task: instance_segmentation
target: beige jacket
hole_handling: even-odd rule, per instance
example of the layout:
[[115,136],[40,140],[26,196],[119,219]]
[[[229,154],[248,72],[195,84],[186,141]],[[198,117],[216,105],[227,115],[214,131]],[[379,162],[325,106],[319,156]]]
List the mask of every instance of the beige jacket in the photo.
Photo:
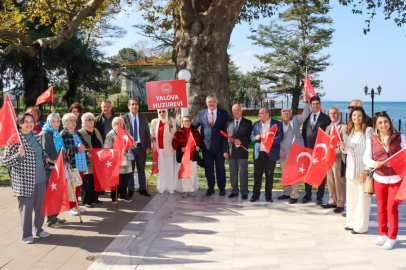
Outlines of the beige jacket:
[[[344,140],[344,136],[347,129],[347,125],[342,122],[340,120],[337,125],[337,129],[340,136],[340,141],[342,141]],[[341,153],[342,153],[338,147],[336,145],[335,152],[335,162],[333,166],[332,164],[332,167],[337,168],[341,168]],[[330,125],[326,127],[326,133],[330,136],[332,125]]]
[[[91,143],[91,136],[89,135],[88,134],[85,128],[83,127],[78,131],[83,137],[85,141],[89,144],[90,148],[94,148],[93,147]],[[87,170],[84,174],[93,174],[93,162],[90,154],[87,156],[89,157],[90,165]],[[94,131],[102,146],[103,146],[103,140],[99,131],[95,128],[94,127]]]
[[[163,135],[164,143],[164,149],[165,157],[170,157],[175,156],[176,151],[173,149],[172,145],[172,141],[173,137],[176,132],[176,128],[175,124],[176,124],[175,120],[171,117],[170,117],[173,126],[171,128],[168,123],[165,125],[164,136]],[[158,133],[160,119],[157,118],[152,120],[150,127],[150,131],[151,137],[155,137],[157,150],[158,148],[159,150]]]

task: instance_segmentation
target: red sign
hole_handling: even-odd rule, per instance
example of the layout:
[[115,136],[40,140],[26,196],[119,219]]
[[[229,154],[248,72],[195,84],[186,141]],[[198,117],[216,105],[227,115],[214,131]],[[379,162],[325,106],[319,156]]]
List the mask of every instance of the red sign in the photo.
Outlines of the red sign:
[[186,81],[184,80],[170,80],[172,81],[167,81],[147,82],[146,85],[147,91],[148,109],[151,110],[165,109],[174,108],[187,108],[188,106],[187,96]]

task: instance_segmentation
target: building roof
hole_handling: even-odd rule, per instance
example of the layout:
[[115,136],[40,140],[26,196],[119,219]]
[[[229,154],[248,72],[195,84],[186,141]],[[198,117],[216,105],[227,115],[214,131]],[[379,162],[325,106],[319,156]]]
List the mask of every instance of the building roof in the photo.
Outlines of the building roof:
[[158,65],[171,66],[175,66],[175,64],[171,61],[162,59],[161,57],[157,56],[152,56],[150,57],[144,58],[137,61],[136,61],[123,64],[121,65],[125,67],[138,66],[153,66]]

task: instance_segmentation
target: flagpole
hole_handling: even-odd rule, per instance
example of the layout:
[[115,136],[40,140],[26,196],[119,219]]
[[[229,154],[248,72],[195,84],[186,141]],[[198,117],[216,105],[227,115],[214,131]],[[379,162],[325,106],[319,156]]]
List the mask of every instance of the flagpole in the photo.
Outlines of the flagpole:
[[83,223],[80,210],[77,197],[76,196],[76,189],[73,183],[73,180],[70,167],[70,163],[68,161],[66,164],[68,171],[69,177],[74,194],[76,205],[80,220],[80,223]]
[[118,207],[118,184],[116,187],[116,207]]
[[[381,163],[384,164],[385,163],[400,153],[405,149],[402,149],[396,153]],[[371,170],[371,173],[375,170],[377,169],[375,168]]]
[[[20,141],[21,145],[23,145],[19,134],[17,126],[16,121],[12,121],[14,122],[15,129],[16,127],[16,132]],[[7,101],[8,106],[10,111],[11,116],[12,114],[11,106],[9,101]]]

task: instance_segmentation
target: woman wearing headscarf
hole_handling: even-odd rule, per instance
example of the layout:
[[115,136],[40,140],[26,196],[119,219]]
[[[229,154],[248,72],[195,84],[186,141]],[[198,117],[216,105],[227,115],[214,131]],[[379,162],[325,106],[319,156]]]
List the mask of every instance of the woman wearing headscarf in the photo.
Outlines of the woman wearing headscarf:
[[[72,177],[71,181],[74,182],[76,187],[75,194],[77,201],[80,190],[82,184],[83,174],[87,169],[90,163],[88,156],[86,153],[86,149],[89,149],[89,146],[82,136],[76,129],[77,118],[75,114],[71,113],[68,113],[63,116],[62,120],[64,128],[60,133],[64,143],[66,151],[67,160],[70,164]],[[76,207],[76,202],[70,201],[70,206],[71,210],[68,212],[72,215],[78,215]],[[87,210],[79,207],[82,214]]]
[[176,132],[176,128],[171,124],[176,122],[173,118],[168,116],[168,110],[164,109],[158,109],[158,118],[152,120],[150,128],[151,140],[153,143],[155,139],[155,146],[158,151],[158,166],[159,172],[157,175],[157,188],[159,193],[162,194],[167,187],[169,193],[172,194],[174,193],[174,161],[175,151],[172,146],[172,141],[173,137]]
[[379,235],[374,244],[380,245],[385,249],[389,250],[393,248],[396,242],[399,226],[399,214],[398,209],[399,203],[394,199],[402,182],[402,178],[390,167],[388,163],[384,161],[406,147],[406,139],[404,135],[399,133],[395,128],[388,114],[385,111],[376,113],[373,119],[375,129],[374,133],[367,142],[367,148],[364,155],[364,164],[371,168],[375,169],[373,174],[375,195],[376,195],[378,220],[379,229],[378,230]]
[[[47,237],[51,235],[42,229],[44,218],[42,207],[46,190],[46,163],[52,163],[47,154],[41,146],[41,141],[39,136],[34,130],[34,118],[31,114],[23,112],[19,115],[16,121],[19,137],[22,142],[14,143],[18,138],[14,136],[10,138],[5,149],[5,154],[3,160],[4,164],[8,167],[10,174],[11,184],[14,196],[18,197],[19,212],[21,221],[22,237],[22,241],[27,244],[33,243],[33,234],[40,237]],[[32,219],[32,214],[33,210],[35,214],[34,223]]]
[[[61,150],[64,151],[65,149],[62,138],[59,133],[60,119],[59,115],[56,113],[51,113],[47,118],[47,120],[41,131],[40,136],[41,140],[41,144],[46,153],[48,154],[50,159],[55,163],[58,157]],[[46,223],[48,227],[55,228],[62,228],[63,226],[60,222],[65,222],[65,219],[61,219],[57,218],[58,214],[52,215],[47,217],[47,221]],[[47,181],[49,181],[50,176],[53,170],[51,169],[47,171]]]
[[[103,203],[98,199],[99,191],[95,191],[94,179],[93,170],[93,162],[90,154],[87,156],[89,157],[90,165],[84,173],[83,179],[83,183],[81,195],[83,204],[88,208],[92,208],[94,203],[98,204]],[[88,112],[82,115],[82,119],[83,127],[78,131],[82,136],[89,146],[91,148],[103,148],[103,141],[100,133],[94,126],[94,118],[95,118],[93,113]]]

